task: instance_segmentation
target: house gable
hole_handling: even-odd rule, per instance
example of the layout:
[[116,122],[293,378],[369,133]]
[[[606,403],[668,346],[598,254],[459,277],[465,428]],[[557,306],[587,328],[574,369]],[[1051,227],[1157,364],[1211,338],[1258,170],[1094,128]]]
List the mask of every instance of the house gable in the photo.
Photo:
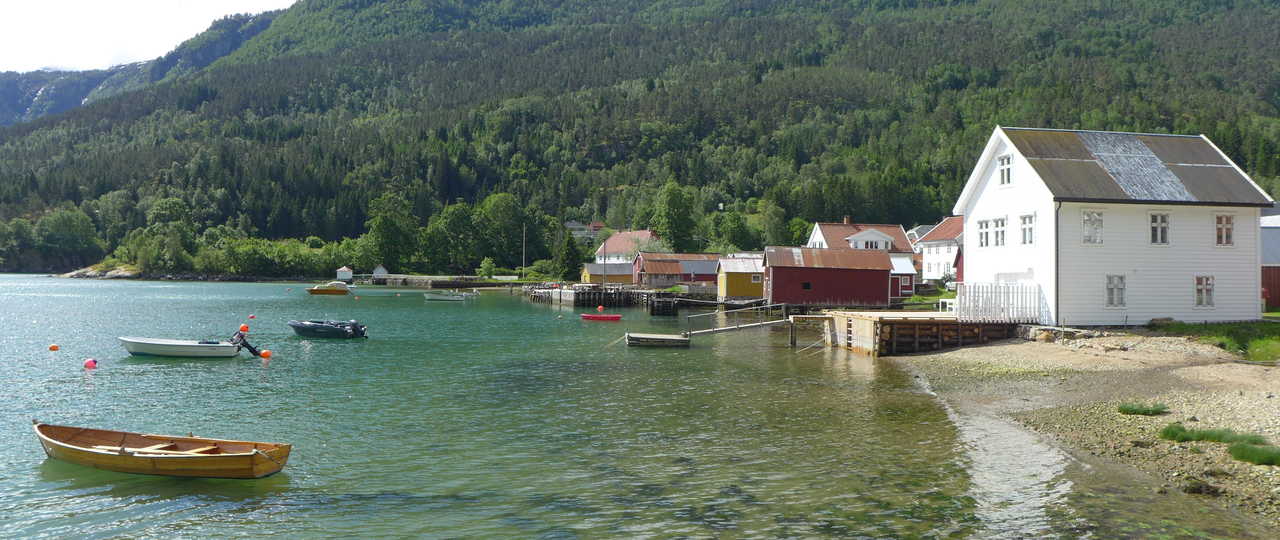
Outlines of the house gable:
[[[844,238],[845,246],[856,249],[879,249],[888,250],[894,247],[902,247],[892,245],[894,240],[890,235],[874,229],[867,229]],[[867,242],[872,242],[877,247],[867,247]]]

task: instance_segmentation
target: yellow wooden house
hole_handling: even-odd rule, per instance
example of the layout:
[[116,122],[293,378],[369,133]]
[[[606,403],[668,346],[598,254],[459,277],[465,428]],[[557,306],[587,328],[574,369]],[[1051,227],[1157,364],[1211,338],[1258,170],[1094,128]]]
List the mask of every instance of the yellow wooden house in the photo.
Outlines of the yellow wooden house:
[[629,284],[633,283],[632,268],[631,263],[584,263],[580,279],[582,283],[610,284]]
[[719,301],[763,298],[763,285],[764,263],[763,258],[749,257],[741,258],[723,258],[719,260],[718,271],[718,297]]

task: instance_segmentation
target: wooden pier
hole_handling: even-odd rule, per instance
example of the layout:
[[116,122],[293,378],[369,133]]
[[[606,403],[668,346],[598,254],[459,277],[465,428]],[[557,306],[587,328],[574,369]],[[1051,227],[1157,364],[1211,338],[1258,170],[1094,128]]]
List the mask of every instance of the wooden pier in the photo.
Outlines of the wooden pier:
[[835,339],[834,345],[872,356],[891,355],[932,351],[986,343],[991,340],[1015,337],[1017,324],[1006,322],[966,322],[958,320],[953,312],[910,312],[832,311],[827,313],[831,318],[834,329],[829,335]]

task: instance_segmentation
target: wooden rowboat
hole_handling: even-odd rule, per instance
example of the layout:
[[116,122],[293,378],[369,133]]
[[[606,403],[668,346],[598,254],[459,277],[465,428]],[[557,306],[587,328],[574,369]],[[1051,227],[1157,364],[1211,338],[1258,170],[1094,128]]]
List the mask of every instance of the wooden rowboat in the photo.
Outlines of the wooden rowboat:
[[119,472],[184,477],[251,479],[265,477],[280,471],[285,465],[291,451],[291,444],[227,440],[190,436],[149,435],[129,432],[44,424],[33,420],[34,430],[46,454],[50,457],[90,467]]

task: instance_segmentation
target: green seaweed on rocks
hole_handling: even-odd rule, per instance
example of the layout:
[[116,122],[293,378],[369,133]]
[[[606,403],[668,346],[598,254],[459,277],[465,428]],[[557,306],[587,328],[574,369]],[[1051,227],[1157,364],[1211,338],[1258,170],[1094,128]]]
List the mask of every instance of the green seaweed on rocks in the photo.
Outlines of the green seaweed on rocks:
[[1165,414],[1169,411],[1168,406],[1162,403],[1157,403],[1149,405],[1138,403],[1122,403],[1117,408],[1119,413],[1127,415],[1133,415],[1156,416]]
[[1190,430],[1180,423],[1176,422],[1170,424],[1161,430],[1160,437],[1164,439],[1180,442],[1197,441],[1207,441],[1225,443],[1243,443],[1257,445],[1266,445],[1266,440],[1262,436],[1255,434],[1238,433],[1229,429]]
[[1280,446],[1240,443],[1231,446],[1228,451],[1232,457],[1237,460],[1260,465],[1280,465]]

